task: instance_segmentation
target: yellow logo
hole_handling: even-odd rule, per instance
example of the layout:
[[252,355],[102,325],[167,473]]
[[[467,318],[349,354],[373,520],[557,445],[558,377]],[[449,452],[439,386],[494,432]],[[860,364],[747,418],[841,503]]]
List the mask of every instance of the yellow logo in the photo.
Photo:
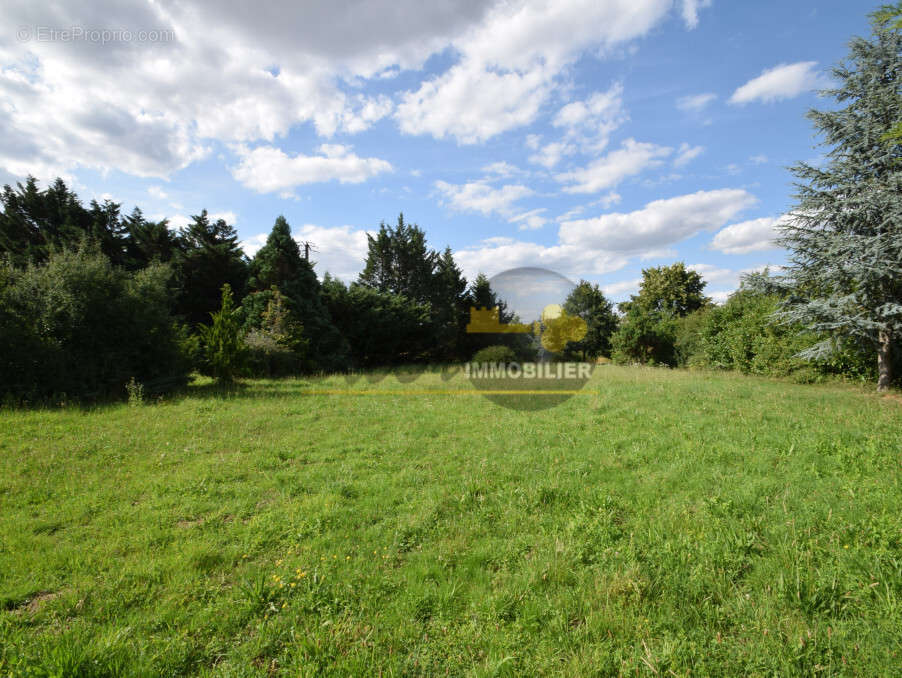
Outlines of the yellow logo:
[[587,335],[587,324],[581,317],[568,315],[559,304],[550,304],[543,309],[541,321],[537,321],[531,324],[510,323],[512,324],[500,323],[499,307],[478,309],[474,307],[470,307],[470,321],[466,327],[466,333],[530,333],[539,338],[543,347],[551,352],[558,353],[562,351],[567,343],[580,341]]

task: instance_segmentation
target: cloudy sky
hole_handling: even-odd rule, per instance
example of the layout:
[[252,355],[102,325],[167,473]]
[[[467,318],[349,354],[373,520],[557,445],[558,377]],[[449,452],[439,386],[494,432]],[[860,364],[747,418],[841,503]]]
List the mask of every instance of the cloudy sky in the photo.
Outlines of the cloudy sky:
[[784,260],[771,243],[773,226],[793,202],[788,164],[821,157],[804,114],[809,107],[828,105],[812,91],[829,84],[829,71],[853,34],[866,34],[869,4],[844,0],[430,0],[306,0],[302,2],[191,1],[187,0],[52,2],[5,0],[0,44],[0,183],[16,182],[31,172],[43,182],[58,175],[68,179],[83,199],[107,197],[178,226],[203,208],[226,217],[237,228],[250,255],[261,245],[277,214],[288,217],[297,238],[315,243],[318,269],[352,279],[360,269],[368,232],[402,212],[425,229],[433,247],[451,246],[468,276],[531,265],[598,282],[616,300],[635,291],[642,268],[682,260],[703,273],[715,298],[724,299],[742,272]]

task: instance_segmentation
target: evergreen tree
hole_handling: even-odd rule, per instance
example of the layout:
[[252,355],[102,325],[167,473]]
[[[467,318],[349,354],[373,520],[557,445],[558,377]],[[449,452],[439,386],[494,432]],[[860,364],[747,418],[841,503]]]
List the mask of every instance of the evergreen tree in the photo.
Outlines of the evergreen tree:
[[182,290],[177,306],[179,313],[192,323],[208,323],[210,314],[219,307],[222,285],[228,284],[233,292],[242,298],[247,278],[247,262],[239,245],[236,230],[222,219],[212,222],[209,218],[207,211],[203,210],[200,215],[192,216],[193,222],[180,232],[181,247],[177,259],[177,264]]
[[305,335],[309,342],[309,356],[314,368],[328,371],[341,370],[346,367],[348,345],[333,323],[322,298],[322,291],[312,263],[302,257],[297,242],[292,238],[290,226],[284,216],[278,216],[266,243],[258,252],[251,265],[251,287],[256,291],[248,301],[247,322],[252,326],[258,325],[262,310],[271,300],[271,289],[274,285],[288,300],[288,307],[295,321],[303,326]]
[[130,268],[144,268],[153,261],[164,263],[171,261],[179,251],[180,243],[179,236],[169,228],[167,220],[152,222],[145,219],[140,208],[135,207],[130,215],[123,218],[122,222],[127,235],[126,250],[126,259]]
[[307,272],[301,273],[305,268],[312,272],[310,265],[301,257],[299,245],[292,237],[291,228],[284,216],[280,215],[276,220],[264,246],[258,251],[251,264],[251,287],[258,290],[267,289],[274,285],[291,294],[288,288],[301,282],[301,277]]
[[349,344],[353,362],[357,367],[385,366],[420,361],[432,347],[433,331],[430,322],[430,307],[411,300],[401,295],[393,294],[355,283],[349,287],[327,274],[323,282],[323,298],[336,325]]
[[469,299],[467,293],[467,281],[454,260],[450,247],[446,247],[442,254],[437,257],[433,281],[434,289],[431,301],[432,319],[435,335],[435,357],[442,361],[449,361],[468,358],[464,353],[464,345],[465,327],[469,319]]
[[231,383],[242,370],[246,356],[246,349],[239,319],[230,285],[227,283],[222,286],[220,310],[210,314],[212,321],[210,325],[201,325],[199,329],[204,351],[206,372],[220,383]]
[[892,380],[892,351],[902,336],[902,186],[902,139],[886,143],[886,132],[902,117],[902,36],[892,21],[874,14],[872,39],[853,38],[848,58],[832,70],[838,86],[822,93],[835,99],[838,106],[835,110],[813,110],[807,115],[830,149],[824,167],[801,163],[791,169],[799,181],[797,203],[781,233],[780,244],[790,250],[790,265],[779,283],[789,294],[779,315],[783,322],[802,325],[813,331],[830,333],[830,337],[800,354],[809,358],[825,357],[851,342],[870,344],[877,352],[878,390],[888,389]]
[[400,214],[396,226],[391,227],[382,222],[376,236],[368,235],[368,253],[364,269],[359,276],[360,284],[385,292],[402,295],[412,300],[420,302],[431,302],[433,295],[432,279],[437,265],[438,255],[427,247],[425,232],[415,224],[405,223],[403,214]]
[[581,280],[568,296],[563,306],[564,312],[572,316],[578,316],[586,322],[588,334],[579,342],[570,342],[565,349],[565,357],[570,358],[579,354],[582,360],[593,359],[603,355],[609,356],[611,348],[611,336],[617,328],[618,320],[614,312],[612,303],[607,299],[597,285]]

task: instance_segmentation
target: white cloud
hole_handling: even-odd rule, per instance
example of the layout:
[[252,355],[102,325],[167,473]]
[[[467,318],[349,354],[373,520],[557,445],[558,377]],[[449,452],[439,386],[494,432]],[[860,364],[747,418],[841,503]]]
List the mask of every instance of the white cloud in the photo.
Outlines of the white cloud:
[[519,184],[505,185],[496,189],[484,180],[479,180],[460,185],[451,184],[444,181],[435,181],[435,186],[444,196],[444,204],[457,211],[464,211],[477,212],[487,216],[496,213],[503,215],[510,215],[513,203],[533,193],[528,187]]
[[527,136],[527,146],[537,151],[528,158],[532,163],[541,165],[547,169],[553,168],[565,157],[580,153],[596,153],[602,151],[607,145],[611,134],[628,119],[622,101],[623,87],[619,82],[613,84],[607,91],[594,93],[585,100],[569,102],[559,110],[552,122],[553,126],[564,130],[563,139],[539,146],[540,137],[533,135]]
[[368,250],[367,231],[352,226],[326,227],[307,224],[295,230],[295,238],[300,244],[309,240],[316,248],[310,255],[320,276],[327,272],[346,281],[356,280],[358,273],[363,269]]
[[710,248],[728,254],[745,254],[751,252],[778,248],[774,241],[777,236],[777,226],[786,221],[786,215],[776,218],[766,217],[746,221],[728,226],[717,233],[712,240]]
[[645,34],[665,17],[670,6],[670,0],[560,0],[556,2],[532,3],[522,0],[494,4],[483,22],[452,42],[460,60],[446,72],[421,84],[419,88],[404,95],[396,113],[401,130],[410,134],[429,134],[440,139],[450,136],[465,144],[477,143],[503,132],[532,122],[554,89],[559,74],[589,48],[608,50]]
[[594,193],[604,189],[614,187],[627,177],[638,174],[646,169],[660,165],[663,159],[673,152],[672,148],[660,146],[651,143],[637,142],[633,139],[627,139],[620,149],[613,151],[589,164],[584,168],[555,175],[557,180],[568,185],[563,189],[569,193]]
[[455,251],[454,255],[467,277],[471,279],[480,272],[492,275],[509,269],[527,266],[534,266],[546,268],[556,271],[568,277],[575,277],[580,275],[603,274],[618,270],[627,264],[627,258],[613,253],[586,250],[570,245],[560,245],[548,246],[507,238],[491,238],[484,241],[477,247],[467,248]]
[[488,174],[493,174],[499,177],[507,177],[527,173],[510,163],[503,161],[497,161],[483,167],[482,170]]
[[148,187],[147,192],[153,197],[162,200],[167,200],[169,196],[160,186],[155,185]]
[[595,218],[562,222],[559,235],[561,243],[591,250],[601,250],[628,253],[636,253],[651,249],[656,249],[684,240],[700,232],[715,230],[755,203],[756,199],[746,191],[739,189],[722,189],[700,192],[651,202],[641,209],[628,213],[610,213]]
[[699,9],[710,7],[713,0],[683,0],[682,5],[682,15],[687,28],[692,29],[696,28],[699,22],[698,15]]
[[[648,257],[673,256],[669,246],[704,231],[715,230],[757,201],[752,195],[740,189],[723,189],[712,191],[704,191],[649,203],[642,209],[629,213],[613,213],[590,219],[564,221],[560,224],[557,243],[549,246],[510,238],[489,238],[476,246],[459,250],[454,254],[469,278],[479,272],[490,274],[522,266],[537,266],[549,268],[569,277],[604,274],[623,268],[632,256]],[[618,290],[609,286],[611,295]]]
[[728,101],[732,104],[744,104],[755,101],[768,103],[791,98],[824,85],[824,81],[815,69],[817,62],[813,61],[807,61],[790,64],[781,64],[768,70],[763,71],[761,75],[749,81],[737,89]]
[[539,208],[511,217],[508,221],[511,223],[519,224],[519,230],[539,230],[550,220],[542,215],[548,210],[545,208]]
[[677,155],[673,162],[674,167],[682,167],[684,166],[703,153],[705,149],[701,146],[691,146],[687,143],[683,142],[678,150]]
[[[150,219],[157,220],[167,219],[169,229],[176,230],[186,227],[193,222],[192,217],[180,213],[169,216],[155,215]],[[237,216],[233,211],[226,211],[224,212],[208,213],[208,218],[211,223],[215,222],[221,219],[230,225],[236,226]],[[263,241],[265,244],[265,235]]]
[[601,289],[607,297],[617,300],[625,299],[631,294],[638,291],[642,279],[641,277],[602,285]]
[[735,270],[729,269],[705,263],[688,264],[687,269],[694,271],[700,275],[709,285],[716,286],[730,286],[735,288],[738,284],[740,272]]
[[388,96],[371,97],[350,91],[360,77],[372,77],[388,68],[419,68],[431,54],[441,50],[483,20],[490,0],[455,3],[424,3],[419,0],[396,0],[390,4],[360,0],[348,0],[340,5],[320,0],[300,3],[246,3],[235,0],[174,2],[96,0],[90,3],[36,3],[25,0],[11,0],[4,4],[4,19],[10,26],[47,27],[78,26],[171,33],[171,40],[95,43],[85,40],[34,40],[21,42],[0,38],[0,100],[9,103],[0,110],[0,134],[7,141],[0,150],[0,168],[19,176],[31,172],[39,176],[67,175],[67,170],[82,167],[106,171],[112,169],[143,177],[165,177],[208,154],[208,140],[248,143],[263,140],[271,143],[297,125],[311,122],[320,135],[360,132],[392,112],[393,102]]
[[552,142],[541,147],[539,151],[530,156],[529,161],[535,164],[538,164],[548,169],[550,169],[559,163],[563,157],[574,154],[577,149],[575,145],[562,142]]
[[260,193],[288,191],[299,185],[336,180],[342,183],[359,183],[379,174],[392,171],[392,166],[387,161],[376,158],[362,158],[353,153],[350,147],[334,144],[324,144],[319,147],[320,155],[309,156],[303,155],[289,156],[279,149],[271,146],[260,146],[252,149],[242,146],[236,149],[240,162],[230,170],[234,178],[246,186]]
[[555,127],[564,128],[569,140],[580,140],[580,145],[599,152],[607,145],[610,134],[629,119],[623,104],[623,83],[616,82],[607,91],[594,93],[584,101],[575,101],[567,104],[558,111],[552,123]]
[[718,97],[712,93],[703,93],[701,94],[685,96],[678,99],[676,104],[677,108],[686,112],[697,113],[703,110]]
[[758,165],[766,164],[769,160],[768,156],[763,154],[759,154],[749,157],[750,160],[753,164]]

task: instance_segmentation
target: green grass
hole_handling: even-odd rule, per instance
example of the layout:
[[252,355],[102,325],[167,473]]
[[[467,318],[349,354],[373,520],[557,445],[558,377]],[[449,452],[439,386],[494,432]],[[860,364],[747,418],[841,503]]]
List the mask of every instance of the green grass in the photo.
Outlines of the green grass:
[[[805,386],[738,375],[605,367],[598,370],[584,393],[553,409],[534,412],[505,409],[472,394],[462,377],[446,383],[435,373],[405,384],[392,377],[354,384],[370,395],[309,395],[310,390],[345,388],[345,379],[254,381],[227,395],[199,385],[186,396],[151,405],[0,412],[0,675],[394,675],[902,675],[902,402],[844,385]],[[461,393],[410,395],[410,390],[456,388]]]

